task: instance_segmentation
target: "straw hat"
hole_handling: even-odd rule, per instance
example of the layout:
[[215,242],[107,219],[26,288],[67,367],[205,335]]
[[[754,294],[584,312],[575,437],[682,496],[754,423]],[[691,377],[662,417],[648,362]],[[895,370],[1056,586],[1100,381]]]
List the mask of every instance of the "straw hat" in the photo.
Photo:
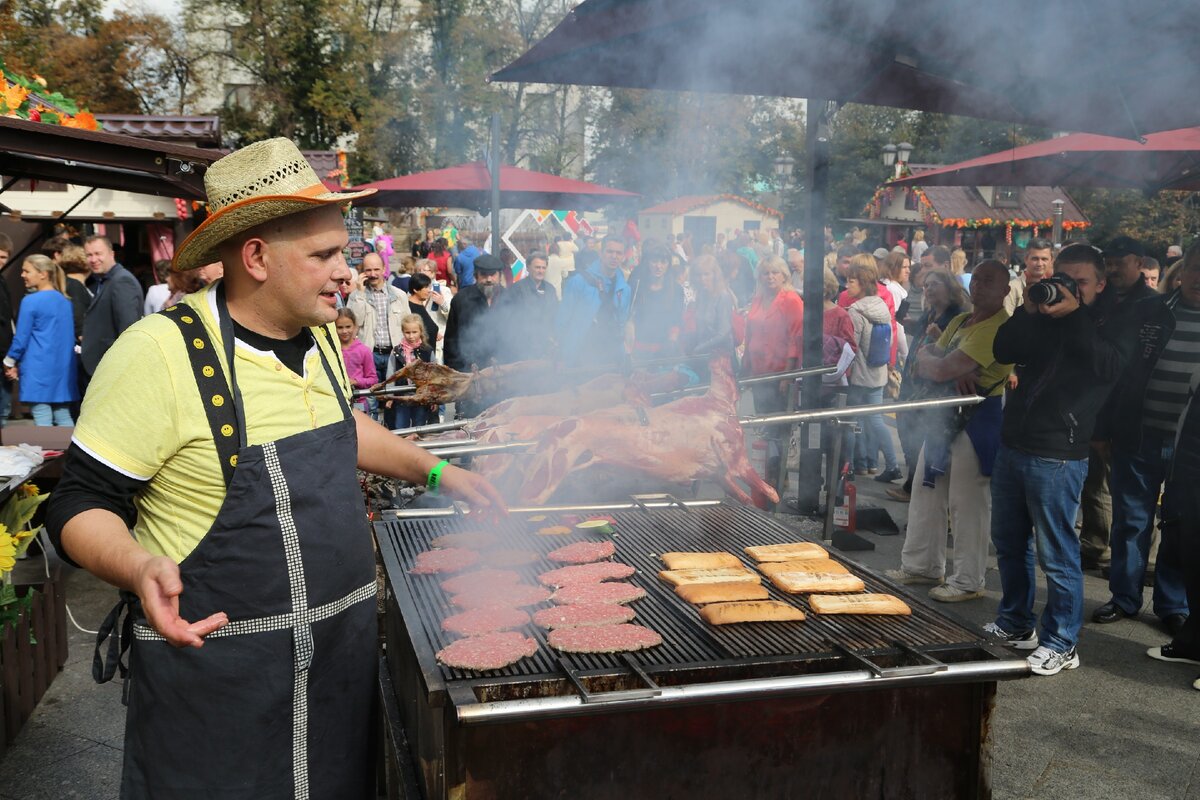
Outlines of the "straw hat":
[[227,155],[212,164],[204,175],[210,215],[177,247],[172,266],[176,271],[187,271],[221,259],[217,247],[231,237],[266,222],[328,204],[341,204],[376,193],[374,189],[352,192],[331,192],[322,182],[295,144],[286,138],[275,138],[255,143]]

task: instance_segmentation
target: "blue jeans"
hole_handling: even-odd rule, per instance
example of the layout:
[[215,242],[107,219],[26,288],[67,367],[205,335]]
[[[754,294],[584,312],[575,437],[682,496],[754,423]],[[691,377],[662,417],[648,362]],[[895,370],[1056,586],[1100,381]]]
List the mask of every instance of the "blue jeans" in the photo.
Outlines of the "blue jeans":
[[996,549],[1002,588],[1002,594],[996,622],[1006,632],[1018,634],[1034,630],[1037,621],[1033,610],[1036,586],[1033,551],[1047,579],[1047,602],[1041,618],[1041,643],[1057,652],[1067,652],[1076,645],[1083,618],[1083,579],[1078,537],[1075,526],[1083,484],[1087,471],[1087,460],[1060,460],[1033,455],[1001,445],[994,465],[991,480],[992,505],[991,538]]
[[[390,354],[386,353],[382,354],[374,351],[372,353],[378,379],[382,383],[389,375],[387,370]],[[380,408],[382,412],[381,417],[377,419],[390,430],[395,429],[395,405],[392,409],[383,408],[380,403]]]
[[[1133,453],[1114,448],[1110,481],[1113,514],[1110,541],[1112,553],[1109,584],[1113,602],[1128,614],[1138,614],[1142,605],[1144,572],[1146,568],[1160,489],[1165,479],[1173,448],[1173,435],[1146,428],[1143,432],[1140,449]],[[1155,576],[1153,611],[1159,617],[1189,612],[1181,566],[1177,559],[1176,528],[1164,529]]]
[[[882,448],[886,469],[897,468],[895,449],[891,434],[881,415],[875,414],[857,418],[862,429],[854,438],[853,449],[853,464],[856,469],[865,469],[876,466],[876,455]],[[870,388],[852,385],[848,387],[847,406],[859,406],[883,403],[883,387]]]
[[0,377],[0,429],[6,426],[10,416],[12,408],[12,403],[11,384],[7,378]]
[[36,426],[59,426],[70,427],[75,425],[70,413],[69,403],[32,403],[30,409]]

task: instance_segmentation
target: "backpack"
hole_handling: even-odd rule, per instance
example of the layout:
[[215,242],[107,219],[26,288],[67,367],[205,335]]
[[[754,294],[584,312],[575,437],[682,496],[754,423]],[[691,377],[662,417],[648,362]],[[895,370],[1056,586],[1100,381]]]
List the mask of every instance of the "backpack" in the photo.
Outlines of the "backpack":
[[866,355],[866,362],[869,367],[879,367],[888,365],[891,359],[892,323],[889,321],[881,323],[873,323],[871,329],[868,349]]

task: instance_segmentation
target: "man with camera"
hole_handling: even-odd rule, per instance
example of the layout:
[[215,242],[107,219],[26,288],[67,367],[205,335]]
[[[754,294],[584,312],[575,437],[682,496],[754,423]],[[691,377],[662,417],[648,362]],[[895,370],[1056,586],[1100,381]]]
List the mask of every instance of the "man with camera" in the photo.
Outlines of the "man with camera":
[[[992,351],[997,361],[1022,365],[1022,381],[1006,402],[1000,444],[992,475],[992,540],[996,549],[1003,592],[996,620],[984,630],[1016,649],[1033,651],[1027,659],[1035,674],[1050,675],[1079,666],[1076,644],[1083,617],[1083,580],[1075,520],[1086,473],[1089,445],[1096,418],[1121,370],[1124,352],[1099,324],[1094,304],[1107,283],[1101,251],[1089,245],[1075,244],[1063,248],[1056,261],[1053,275],[1029,287],[1022,304],[997,332]],[[1047,600],[1039,634],[1033,608],[1036,587],[1031,539],[1047,581]]]

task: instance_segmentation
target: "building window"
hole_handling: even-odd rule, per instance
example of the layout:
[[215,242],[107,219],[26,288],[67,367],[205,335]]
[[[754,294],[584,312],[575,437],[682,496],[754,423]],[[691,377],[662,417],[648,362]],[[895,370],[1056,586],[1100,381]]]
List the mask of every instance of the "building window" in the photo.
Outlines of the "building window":
[[905,191],[904,206],[904,210],[916,212],[920,210],[918,195],[913,191]]
[[998,208],[1017,208],[1020,204],[1020,196],[1021,188],[1017,186],[998,186],[994,188],[993,207]]
[[744,231],[758,231],[761,227],[761,220],[745,220],[742,227]]

